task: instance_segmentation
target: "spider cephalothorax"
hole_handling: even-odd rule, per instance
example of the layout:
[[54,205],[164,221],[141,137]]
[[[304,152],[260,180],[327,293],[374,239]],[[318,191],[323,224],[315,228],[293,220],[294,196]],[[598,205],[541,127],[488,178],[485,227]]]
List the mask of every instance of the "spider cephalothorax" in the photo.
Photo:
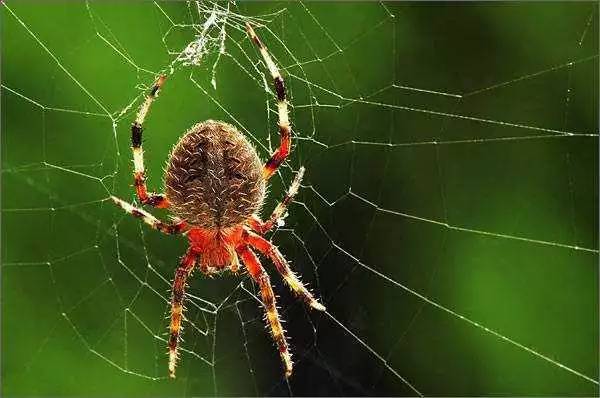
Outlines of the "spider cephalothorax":
[[226,228],[238,225],[260,210],[265,196],[265,181],[262,177],[262,164],[254,148],[236,128],[224,122],[209,120],[195,125],[186,132],[172,150],[165,175],[166,194],[171,205],[172,212],[179,217],[196,226],[206,228]]
[[131,129],[134,164],[134,183],[137,196],[142,205],[170,209],[177,218],[171,223],[163,222],[144,210],[113,196],[113,201],[128,213],[141,219],[153,228],[168,234],[186,233],[190,245],[176,270],[172,288],[169,348],[169,375],[174,378],[183,316],[183,303],[187,278],[198,264],[201,272],[208,275],[228,269],[236,273],[242,263],[251,277],[259,286],[268,324],[282,360],[286,377],[292,374],[292,360],[276,306],[275,297],[269,278],[253,249],[270,259],[291,290],[312,308],[323,311],[325,307],[318,302],[291,270],[288,263],[274,244],[261,236],[270,231],[279,221],[298,190],[305,169],[300,168],[286,195],[265,222],[258,215],[264,200],[266,182],[286,158],[291,148],[291,131],[288,115],[284,83],[279,71],[251,26],[247,25],[248,34],[257,46],[273,79],[278,102],[280,145],[263,166],[254,148],[236,128],[224,122],[209,120],[195,125],[185,133],[172,150],[165,174],[165,195],[147,192],[142,146],[143,122],[166,78],[163,74],[158,78],[139,110]]

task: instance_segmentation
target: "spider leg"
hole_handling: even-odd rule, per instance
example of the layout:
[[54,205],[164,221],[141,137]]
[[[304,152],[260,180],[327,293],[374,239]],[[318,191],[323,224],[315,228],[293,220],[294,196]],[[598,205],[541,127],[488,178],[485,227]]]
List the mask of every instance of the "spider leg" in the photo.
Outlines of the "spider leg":
[[237,274],[239,270],[240,262],[239,264],[239,259],[236,252],[234,250],[231,254],[231,257],[230,270],[232,273]]
[[146,176],[143,158],[142,142],[143,124],[151,105],[155,99],[166,78],[166,75],[161,75],[157,80],[138,111],[136,118],[131,127],[131,137],[134,165],[134,184],[138,198],[142,204],[160,208],[166,208],[170,205],[164,194],[148,193],[146,183]]
[[288,262],[285,259],[281,253],[273,243],[258,235],[250,231],[245,231],[244,240],[252,247],[256,248],[263,254],[270,258],[275,265],[276,269],[293,292],[299,296],[309,306],[314,309],[321,311],[325,311],[327,309],[322,304],[318,302],[310,292],[306,288],[291,269]]
[[291,376],[293,369],[293,365],[282,325],[278,313],[276,305],[275,296],[271,286],[269,277],[265,271],[255,253],[246,245],[241,245],[237,250],[250,275],[259,286],[263,303],[266,311],[266,317],[270,327],[273,338],[278,348],[281,359],[283,363],[286,378]]
[[254,31],[251,25],[247,22],[246,26],[248,34],[257,46],[270,73],[273,79],[278,101],[277,105],[279,121],[278,122],[280,134],[280,146],[271,156],[264,166],[263,171],[263,175],[264,179],[269,179],[289,154],[291,147],[291,129],[289,121],[287,101],[286,100],[286,92],[283,79],[276,64],[273,61],[266,48]]
[[116,205],[120,207],[126,212],[137,218],[141,218],[142,221],[154,229],[158,230],[166,234],[178,234],[183,232],[186,228],[186,223],[183,221],[179,221],[172,223],[164,222],[158,219],[148,212],[142,209],[134,207],[134,206],[123,200],[112,195],[111,198]]
[[278,222],[283,217],[287,207],[291,202],[297,193],[304,173],[304,167],[301,167],[295,177],[284,198],[276,207],[267,221],[262,221],[257,215],[252,215],[248,221],[248,225],[254,230],[259,233],[264,234],[271,230]]
[[178,357],[178,344],[181,331],[181,323],[183,316],[183,304],[186,280],[191,273],[196,262],[196,253],[189,248],[187,252],[182,258],[179,266],[176,270],[172,288],[171,310],[170,335],[168,343],[169,351],[169,363],[168,368],[170,377],[175,379],[175,370]]

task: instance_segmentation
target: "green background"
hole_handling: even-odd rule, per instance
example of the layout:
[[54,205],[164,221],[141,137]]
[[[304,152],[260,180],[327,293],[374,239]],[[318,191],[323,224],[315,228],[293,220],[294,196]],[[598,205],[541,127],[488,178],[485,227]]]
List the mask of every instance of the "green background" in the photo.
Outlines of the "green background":
[[[347,395],[415,395],[403,378],[423,395],[598,395],[598,364],[598,3],[259,3],[230,5],[224,55],[216,41],[198,66],[169,65],[209,15],[185,3],[10,2],[2,10],[2,392],[4,396]],[[160,70],[170,77],[148,118],[144,145],[150,188],[160,190],[161,172],[171,147],[192,123],[211,118],[237,124],[265,159],[277,140],[273,93],[265,91],[260,57],[240,28],[249,15],[267,26],[257,31],[281,66],[289,89],[296,148],[280,174],[273,179],[263,215],[274,206],[300,164],[308,168],[303,186],[284,226],[271,237],[328,308],[329,315],[309,312],[293,298],[268,264],[296,361],[296,375],[286,384],[275,349],[263,325],[256,290],[247,277],[191,278],[183,354],[176,382],[166,379],[166,333],[170,281],[186,239],[161,236],[118,211],[106,200],[111,193],[132,201],[129,126],[143,93]]]

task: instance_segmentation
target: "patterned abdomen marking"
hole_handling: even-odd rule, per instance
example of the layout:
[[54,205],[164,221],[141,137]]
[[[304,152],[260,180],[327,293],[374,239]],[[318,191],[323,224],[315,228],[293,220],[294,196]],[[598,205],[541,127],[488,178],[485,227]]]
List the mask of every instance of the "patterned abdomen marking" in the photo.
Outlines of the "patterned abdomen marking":
[[166,191],[172,210],[178,217],[187,220],[189,224],[205,228],[227,228],[241,223],[259,210],[263,203],[265,192],[265,182],[262,176],[262,165],[255,150],[245,137],[232,126],[223,122],[209,120],[195,125],[183,136],[172,150],[165,176]]

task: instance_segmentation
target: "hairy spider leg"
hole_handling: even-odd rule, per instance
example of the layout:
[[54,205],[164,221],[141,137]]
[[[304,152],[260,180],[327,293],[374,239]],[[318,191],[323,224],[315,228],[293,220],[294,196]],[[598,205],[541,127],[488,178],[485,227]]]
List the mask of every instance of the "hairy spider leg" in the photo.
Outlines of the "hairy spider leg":
[[184,232],[187,226],[185,222],[180,220],[170,223],[164,222],[158,219],[148,212],[142,209],[138,208],[123,200],[112,195],[111,198],[115,204],[134,217],[142,219],[142,221],[151,227],[166,234],[178,234]]
[[246,267],[253,280],[258,283],[266,313],[266,317],[274,340],[278,348],[283,365],[286,378],[290,377],[293,370],[293,364],[279,316],[277,310],[275,296],[271,286],[269,277],[265,271],[255,253],[246,245],[237,247],[237,251]]
[[239,265],[240,267],[239,259],[235,250],[231,253],[231,262],[229,268],[232,273],[237,274],[239,271]]
[[160,208],[165,208],[169,207],[169,202],[164,194],[148,193],[146,183],[146,175],[144,165],[142,143],[143,124],[151,105],[156,98],[161,87],[166,79],[166,75],[161,75],[156,81],[147,96],[144,102],[138,111],[136,118],[131,127],[131,137],[134,166],[134,183],[138,199],[142,204]]
[[264,166],[263,171],[263,179],[269,179],[286,158],[290,152],[291,146],[291,130],[288,113],[288,108],[286,98],[286,92],[283,79],[276,65],[273,61],[266,48],[254,31],[251,25],[247,22],[246,26],[248,34],[257,46],[270,73],[273,79],[278,101],[277,104],[279,121],[278,121],[280,136],[280,145],[271,156]]
[[178,344],[182,328],[181,324],[183,317],[183,303],[185,292],[185,288],[187,277],[191,274],[197,259],[197,254],[190,248],[182,258],[179,267],[176,269],[172,289],[171,310],[170,335],[168,343],[169,351],[169,361],[168,368],[170,377],[175,379],[175,371],[178,358]]
[[327,308],[317,301],[311,293],[306,288],[296,275],[291,269],[288,262],[274,244],[262,237],[250,231],[245,231],[243,238],[250,246],[255,248],[270,259],[274,264],[277,270],[291,290],[305,302],[309,306],[314,309],[321,311],[325,311]]
[[293,199],[298,192],[299,187],[305,171],[304,167],[301,167],[296,175],[285,196],[281,202],[277,205],[268,220],[263,222],[256,214],[252,215],[248,220],[248,224],[252,229],[261,234],[264,234],[271,230],[278,222],[283,217],[288,205]]

